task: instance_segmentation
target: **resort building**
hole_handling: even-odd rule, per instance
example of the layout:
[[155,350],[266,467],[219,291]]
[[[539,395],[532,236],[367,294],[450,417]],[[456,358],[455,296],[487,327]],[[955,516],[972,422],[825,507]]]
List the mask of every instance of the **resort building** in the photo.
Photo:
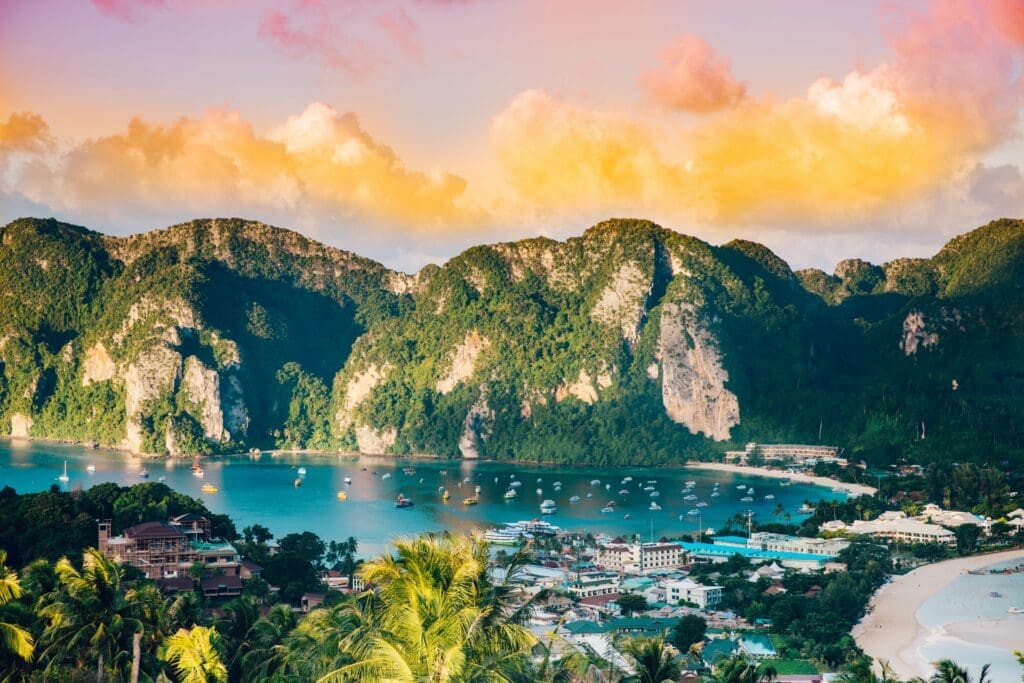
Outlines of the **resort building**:
[[758,457],[767,462],[776,462],[787,461],[801,466],[808,467],[821,463],[833,463],[846,466],[847,460],[841,457],[842,449],[834,446],[795,444],[768,444],[748,443],[744,450],[725,451],[725,461],[746,464],[751,457]]
[[954,532],[940,525],[927,523],[907,517],[905,513],[898,511],[888,511],[882,513],[877,519],[869,521],[855,520],[850,526],[839,520],[825,522],[819,529],[824,532],[832,532],[862,535],[905,543],[939,543],[952,545],[956,543],[956,537]]
[[682,546],[678,543],[664,541],[644,544],[627,543],[619,537],[600,547],[595,561],[600,567],[625,573],[645,573],[653,570],[678,568],[684,564],[686,555]]
[[721,603],[723,589],[719,586],[706,586],[687,578],[668,582],[665,585],[665,601],[670,604],[677,604],[680,600],[695,604],[702,609],[716,609]]

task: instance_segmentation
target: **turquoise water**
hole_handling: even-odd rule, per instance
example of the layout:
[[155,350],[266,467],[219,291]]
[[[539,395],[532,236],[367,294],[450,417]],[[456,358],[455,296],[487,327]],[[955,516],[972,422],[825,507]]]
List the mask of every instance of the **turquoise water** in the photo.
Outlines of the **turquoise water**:
[[[784,520],[775,510],[780,503],[794,522],[802,517],[796,512],[804,500],[843,499],[845,494],[809,484],[780,485],[778,480],[681,469],[543,467],[491,462],[410,460],[390,458],[288,454],[234,457],[204,461],[205,478],[192,477],[190,462],[179,460],[143,460],[118,452],[62,445],[0,440],[0,486],[10,486],[20,492],[41,491],[56,483],[66,458],[70,481],[60,485],[66,490],[83,489],[104,481],[127,485],[143,481],[138,472],[147,467],[151,483],[165,476],[167,486],[203,500],[211,511],[229,514],[239,529],[254,522],[266,526],[276,535],[309,530],[327,540],[357,537],[361,554],[379,553],[393,536],[448,529],[485,528],[496,524],[539,517],[539,502],[549,498],[557,502],[559,512],[545,518],[564,529],[660,537],[696,533],[698,526],[720,528],[732,516],[752,509],[760,521]],[[698,501],[683,501],[682,488],[690,478],[696,482],[694,493],[709,504],[700,517],[685,515]],[[647,510],[652,498],[642,488],[648,479],[655,480],[661,512]],[[502,499],[513,474],[522,484],[514,501]],[[399,492],[415,500],[413,508],[396,509],[393,503]],[[739,483],[755,487],[754,503],[743,503]],[[479,505],[466,507],[461,501],[480,484]],[[298,466],[307,468],[301,488],[294,487]],[[614,514],[599,511],[608,501],[617,502]],[[445,503],[437,487],[449,487],[452,498]],[[201,493],[202,484],[217,486],[217,494]],[[709,496],[715,481],[720,482],[720,497]],[[335,494],[344,489],[349,500],[338,501]],[[403,467],[415,467],[415,475],[403,474]],[[562,481],[562,492],[554,492],[553,482]],[[569,498],[578,495],[582,502],[571,505]],[[96,473],[85,471],[89,463],[96,465]],[[352,477],[352,485],[345,485],[344,477]],[[630,489],[628,495],[619,495],[619,489]],[[635,479],[623,485],[626,475]]]
[[[916,615],[920,623],[932,630],[932,634],[918,650],[928,662],[948,658],[968,667],[976,676],[984,664],[990,664],[990,680],[998,682],[1021,681],[1022,670],[1011,651],[985,642],[973,642],[953,636],[942,629],[950,624],[975,622],[998,623],[998,632],[1011,636],[1017,650],[1024,648],[1024,615],[1008,615],[1007,610],[1012,607],[1024,608],[1024,573],[1004,575],[961,575],[944,590],[928,599],[919,609]],[[1018,560],[991,565],[985,569],[1016,566],[1022,561]],[[993,597],[991,593],[998,593],[1003,597]]]

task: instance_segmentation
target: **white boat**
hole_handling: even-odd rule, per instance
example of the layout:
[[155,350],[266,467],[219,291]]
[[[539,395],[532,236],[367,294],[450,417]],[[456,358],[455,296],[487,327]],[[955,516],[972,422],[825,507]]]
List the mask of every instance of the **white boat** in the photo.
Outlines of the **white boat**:
[[58,480],[62,482],[69,482],[69,476],[67,472],[67,462],[65,459],[63,473],[58,476]]
[[307,472],[306,468],[302,467],[298,467],[297,474],[300,476],[304,476],[308,473]]
[[516,491],[514,489],[510,489],[505,492],[505,493],[503,497],[506,499],[512,499],[516,497],[517,495]]
[[351,477],[345,477],[344,479],[344,483],[347,484],[351,484],[352,482],[352,481]]
[[579,496],[573,495],[570,499],[570,503],[579,503],[580,501],[581,500]]
[[391,473],[384,473],[382,476],[382,480],[386,479],[390,479],[392,477]]
[[86,469],[87,469],[87,472],[91,473],[95,473],[96,471],[96,466],[93,464],[89,464]]
[[663,508],[654,501],[651,501],[649,508],[649,510],[654,511],[659,511]]

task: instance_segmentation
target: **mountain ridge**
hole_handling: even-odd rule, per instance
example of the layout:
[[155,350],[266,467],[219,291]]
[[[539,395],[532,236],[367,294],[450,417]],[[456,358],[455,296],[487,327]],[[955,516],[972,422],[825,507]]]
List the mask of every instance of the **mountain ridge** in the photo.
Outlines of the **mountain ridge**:
[[1020,460],[1024,437],[1013,424],[1024,382],[1015,367],[1022,354],[1021,276],[1024,272],[1024,221],[1000,219],[950,240],[934,257],[873,264],[856,259],[841,260],[832,275],[813,269],[796,271],[765,246],[742,239],[716,246],[640,219],[610,219],[564,241],[539,238],[476,246],[411,276],[279,227],[234,218],[196,220],[128,237],[114,237],[49,219],[20,219],[0,229],[0,363],[0,433],[96,442],[140,452],[180,455],[272,446],[605,463],[661,463],[716,456],[727,445],[752,440],[828,441],[873,462],[984,457],[969,453],[983,435],[993,458]]

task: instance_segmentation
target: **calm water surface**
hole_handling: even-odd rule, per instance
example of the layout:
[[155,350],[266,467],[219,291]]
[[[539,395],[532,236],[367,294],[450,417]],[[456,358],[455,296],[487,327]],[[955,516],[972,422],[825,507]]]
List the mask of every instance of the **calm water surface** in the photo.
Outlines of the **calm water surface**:
[[[0,486],[11,486],[19,492],[36,492],[59,483],[64,490],[83,489],[106,481],[128,486],[143,481],[138,472],[148,468],[151,483],[166,476],[166,484],[178,491],[202,499],[211,511],[229,514],[239,529],[254,522],[268,527],[276,536],[308,530],[327,540],[356,536],[362,555],[380,552],[393,536],[448,529],[484,528],[501,523],[539,517],[539,502],[550,497],[558,504],[558,513],[545,518],[565,529],[659,537],[695,533],[698,528],[719,528],[732,516],[752,509],[760,521],[802,519],[797,510],[805,500],[842,499],[846,495],[827,488],[803,484],[781,486],[778,480],[681,469],[544,467],[492,462],[408,460],[393,458],[285,454],[206,459],[203,480],[192,476],[189,460],[145,460],[117,452],[63,445],[2,440],[0,444]],[[696,480],[695,495],[709,504],[699,517],[686,515],[699,501],[683,501],[682,488],[687,480]],[[513,476],[522,483],[514,500],[502,499]],[[756,488],[753,503],[740,502],[745,493],[735,487],[742,483]],[[393,502],[399,493],[415,500],[412,508],[396,509]],[[474,486],[480,485],[479,505],[465,507],[461,500],[473,494]],[[657,499],[642,490],[648,480],[656,480]],[[57,480],[66,459],[70,481],[62,484]],[[302,487],[294,487],[298,466],[306,469]],[[215,495],[200,492],[205,483],[219,488]],[[600,512],[609,501],[617,503],[615,513]],[[443,501],[440,485],[451,490],[451,500]],[[714,482],[720,482],[720,497],[710,497]],[[647,509],[653,499],[664,509],[654,513]],[[344,489],[349,500],[338,501],[335,494]],[[415,474],[404,474],[403,467],[415,467]],[[87,473],[87,464],[95,464],[96,473]],[[563,484],[560,492],[553,491],[556,480]],[[581,497],[578,504],[569,503],[573,495]],[[625,476],[633,476],[633,482],[621,483]]]

